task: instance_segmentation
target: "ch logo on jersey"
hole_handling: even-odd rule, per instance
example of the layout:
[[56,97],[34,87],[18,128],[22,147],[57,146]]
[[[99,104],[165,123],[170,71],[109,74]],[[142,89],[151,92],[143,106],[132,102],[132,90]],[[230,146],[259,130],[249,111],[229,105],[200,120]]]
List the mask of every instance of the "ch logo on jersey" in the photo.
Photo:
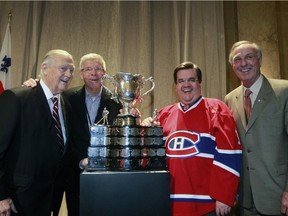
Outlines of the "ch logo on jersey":
[[166,153],[167,157],[190,157],[199,153],[199,149],[198,151],[196,144],[201,141],[200,140],[200,136],[199,134],[195,132],[183,131],[177,131],[173,133],[167,138],[167,139],[165,143],[166,145]]

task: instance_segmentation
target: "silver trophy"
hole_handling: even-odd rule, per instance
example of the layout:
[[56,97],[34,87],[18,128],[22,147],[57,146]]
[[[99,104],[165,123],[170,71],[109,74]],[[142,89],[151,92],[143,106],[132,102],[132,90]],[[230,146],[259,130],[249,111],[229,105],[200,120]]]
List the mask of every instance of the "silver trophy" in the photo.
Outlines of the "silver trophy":
[[[107,109],[103,110],[102,118],[104,123],[101,125],[93,125],[90,129],[91,138],[90,139],[90,145],[88,149],[88,163],[87,170],[90,171],[103,170],[114,171],[147,170],[162,170],[167,168],[166,164],[165,143],[163,140],[163,128],[159,126],[152,126],[148,127],[139,125],[137,123],[137,118],[130,114],[133,106],[138,102],[143,100],[143,97],[153,90],[155,85],[152,78],[145,79],[143,76],[138,74],[134,75],[130,73],[117,72],[115,76],[104,75],[114,85],[113,98],[117,100],[121,103],[123,107],[120,114],[115,119],[112,125],[108,125],[107,117],[109,113]],[[151,82],[152,87],[142,95],[142,91],[147,82]],[[156,118],[158,114],[157,110],[154,110],[153,114],[153,118]]]
[[[123,106],[122,110],[115,120],[115,125],[121,126],[130,125],[136,125],[136,118],[130,114],[130,110],[137,102],[142,101],[144,96],[151,92],[155,88],[155,84],[152,77],[145,79],[142,75],[138,74],[134,75],[130,73],[118,72],[113,76],[110,76],[107,74],[104,76],[113,84],[114,88],[113,98],[118,100]],[[142,95],[142,90],[148,81],[152,84],[151,88]]]

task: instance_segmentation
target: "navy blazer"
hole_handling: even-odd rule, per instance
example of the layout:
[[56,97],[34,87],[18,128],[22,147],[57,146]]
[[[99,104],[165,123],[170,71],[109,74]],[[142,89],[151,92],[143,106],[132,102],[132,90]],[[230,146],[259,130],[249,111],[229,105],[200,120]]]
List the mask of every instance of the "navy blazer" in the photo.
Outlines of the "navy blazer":
[[[11,197],[16,206],[17,210],[25,215],[39,215],[46,216],[50,215],[53,186],[54,181],[62,161],[69,150],[67,144],[63,155],[60,149],[53,120],[49,106],[42,87],[38,84],[35,88],[22,87],[4,91],[0,97],[0,200]],[[64,121],[66,126],[68,119],[66,109],[69,104],[61,98]],[[70,129],[66,127],[66,136],[69,140],[68,134]]]
[[[83,159],[87,157],[87,151],[90,144],[90,129],[87,116],[87,111],[85,99],[86,95],[85,90],[85,86],[78,87],[72,88],[64,92],[63,96],[67,98],[67,99],[71,105],[72,109],[72,128],[73,134],[72,132],[74,150],[78,163]],[[112,125],[115,117],[119,114],[119,112],[122,107],[119,103],[112,99],[111,100],[112,95],[111,91],[103,85],[101,96],[100,103],[95,121],[95,123],[99,121],[102,117],[102,114],[105,107],[109,111],[108,120],[109,124]]]

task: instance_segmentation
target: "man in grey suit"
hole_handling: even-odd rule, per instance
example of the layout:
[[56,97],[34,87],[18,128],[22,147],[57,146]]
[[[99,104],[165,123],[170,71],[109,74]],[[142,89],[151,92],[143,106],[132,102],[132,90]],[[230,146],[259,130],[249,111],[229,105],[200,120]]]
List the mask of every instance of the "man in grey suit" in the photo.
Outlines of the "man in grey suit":
[[[63,50],[51,50],[45,56],[41,68],[41,79],[38,85],[34,88],[30,88],[22,87],[4,91],[0,97],[0,195],[0,215],[17,215],[21,216],[32,215],[50,216],[53,203],[52,200],[55,183],[61,167],[65,160],[70,155],[69,126],[69,104],[64,98],[60,96],[60,93],[67,89],[72,78],[75,67],[72,55]],[[54,120],[52,113],[59,113],[60,121],[56,116]]]
[[[236,75],[243,84],[225,96],[225,101],[230,108],[237,124],[237,128],[243,148],[243,163],[240,186],[239,203],[241,215],[279,215],[284,214],[288,215],[288,121],[288,81],[284,80],[268,79],[261,72],[262,52],[257,44],[247,41],[239,41],[232,46],[229,57],[229,61]],[[252,110],[251,114],[245,114],[244,107],[244,93],[248,88],[252,93],[246,98],[252,102]]]

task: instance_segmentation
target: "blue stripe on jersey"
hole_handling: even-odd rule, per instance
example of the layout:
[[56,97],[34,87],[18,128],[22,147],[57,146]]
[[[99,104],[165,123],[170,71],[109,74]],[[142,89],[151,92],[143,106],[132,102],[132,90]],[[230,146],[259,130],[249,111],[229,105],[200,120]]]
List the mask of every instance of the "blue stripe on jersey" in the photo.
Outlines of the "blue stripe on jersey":
[[221,150],[217,149],[216,144],[214,137],[210,136],[208,135],[210,134],[201,134],[201,140],[199,144],[197,146],[198,150],[202,153],[211,154],[214,156],[214,164],[232,173],[237,176],[240,176],[241,165],[242,155],[242,150]]
[[197,149],[202,153],[207,154],[213,156],[215,155],[216,151],[216,144],[214,139],[213,138],[215,137],[204,135],[205,134],[200,134],[200,141],[197,145]]
[[225,153],[221,153],[217,151],[214,157],[214,164],[238,176],[240,176],[241,165],[242,157],[241,150],[239,151],[234,151],[237,153],[228,153],[230,154]]

